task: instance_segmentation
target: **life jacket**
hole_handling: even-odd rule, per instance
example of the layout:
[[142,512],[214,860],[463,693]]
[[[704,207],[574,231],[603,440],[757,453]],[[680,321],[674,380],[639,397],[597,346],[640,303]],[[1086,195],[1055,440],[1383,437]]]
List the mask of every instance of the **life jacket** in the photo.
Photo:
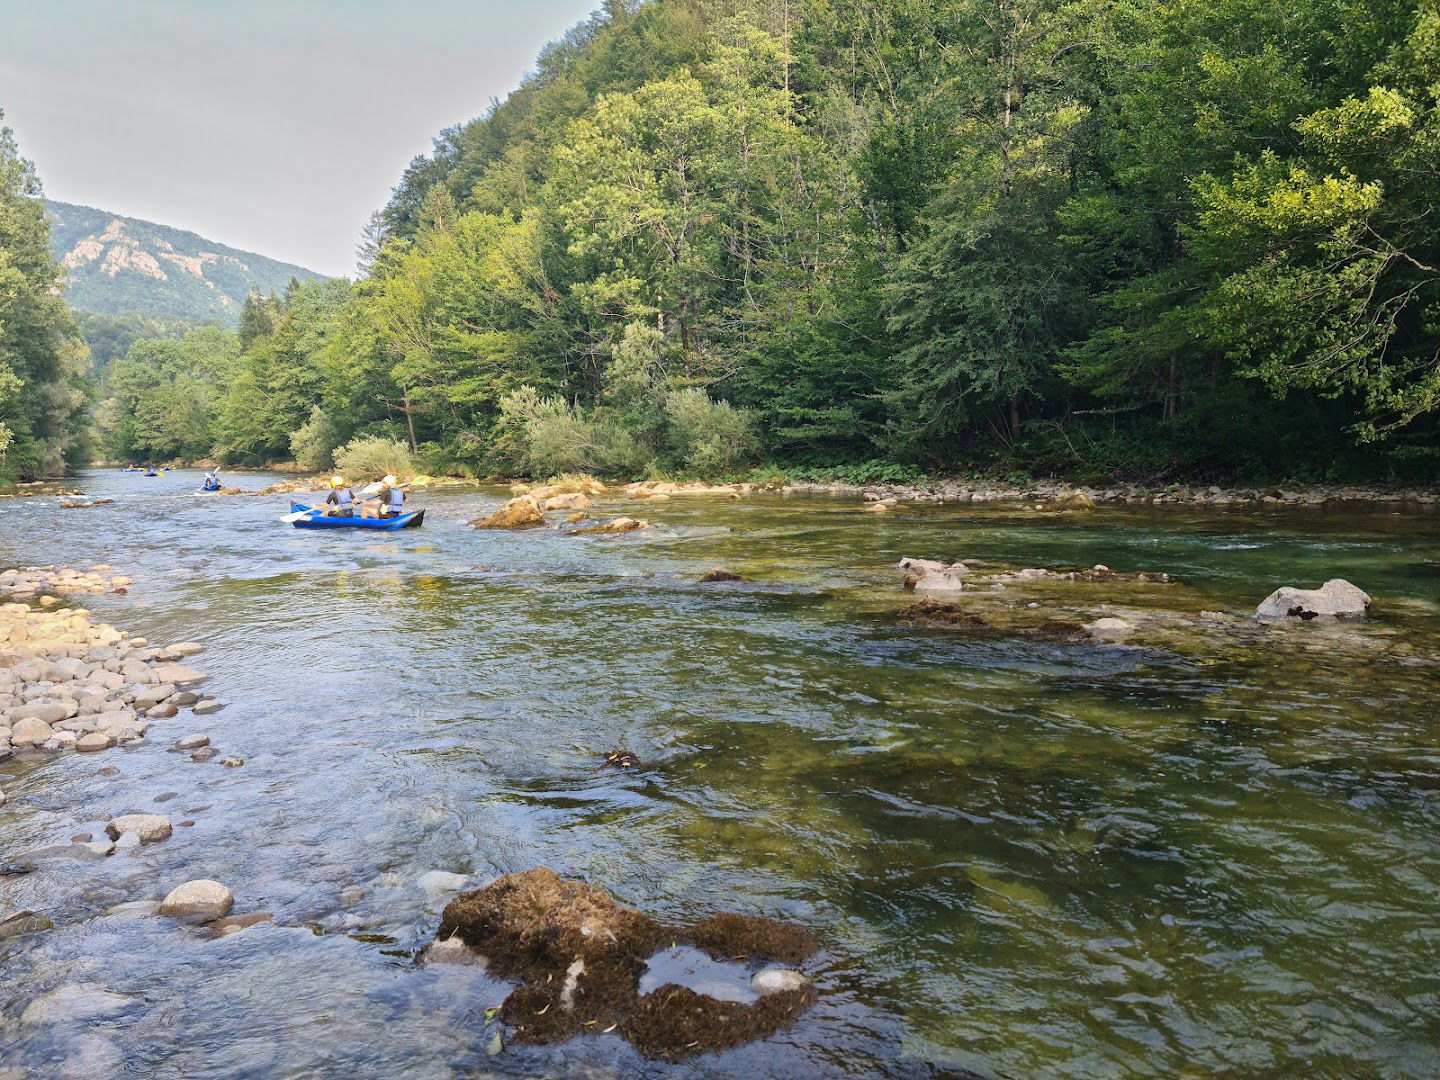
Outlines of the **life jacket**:
[[397,486],[390,489],[388,497],[388,505],[390,510],[395,513],[403,513],[405,498],[403,491]]
[[354,497],[352,490],[348,487],[342,487],[331,491],[327,501],[333,500],[336,505],[342,508],[349,508],[353,505]]

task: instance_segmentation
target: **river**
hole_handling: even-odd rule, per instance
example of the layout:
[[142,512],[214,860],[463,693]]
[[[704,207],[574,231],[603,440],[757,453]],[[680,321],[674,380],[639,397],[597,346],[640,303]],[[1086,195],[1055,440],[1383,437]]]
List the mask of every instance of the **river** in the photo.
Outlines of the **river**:
[[[113,505],[60,510],[52,497],[0,504],[0,565],[109,563],[136,580],[128,595],[85,598],[96,617],[157,642],[195,640],[223,713],[155,723],[147,739],[104,754],[1,764],[0,859],[101,829],[112,814],[158,810],[196,823],[141,852],[0,879],[0,908],[45,911],[56,929],[0,944],[0,1062],[43,1077],[119,1059],[140,1076],[925,1076],[960,1070],[1005,1077],[1244,1074],[1433,1076],[1440,1072],[1440,667],[1440,515],[1392,508],[1207,510],[1154,507],[1047,516],[1017,506],[935,506],[871,515],[854,500],[768,496],[616,505],[658,527],[617,538],[474,531],[463,523],[508,497],[497,488],[424,491],[425,527],[388,535],[309,533],[280,523],[288,497],[198,497],[195,471],[154,478],[92,470],[77,483]],[[494,1051],[485,1015],[510,989],[476,968],[415,965],[444,905],[416,884],[430,870],[491,877],[539,865],[585,879],[658,918],[683,922],[723,909],[799,920],[821,938],[817,1003],[788,1033],[676,1066],[645,1060],[615,1033]],[[1375,619],[1350,633],[1404,643],[1405,662],[1331,643],[1196,651],[962,636],[896,625],[902,555],[1168,571],[1183,583],[1178,602],[1245,613],[1276,586],[1346,577],[1376,596]],[[166,920],[100,914],[202,876],[226,882],[240,912],[272,912],[275,923],[216,940]],[[63,983],[88,983],[135,999],[127,1010],[80,1027],[17,1022],[35,996]],[[231,770],[165,751],[192,729],[246,764]],[[628,774],[595,767],[612,748],[634,750],[645,766]],[[696,584],[715,565],[745,573],[748,583]],[[270,475],[226,478],[254,490]]]

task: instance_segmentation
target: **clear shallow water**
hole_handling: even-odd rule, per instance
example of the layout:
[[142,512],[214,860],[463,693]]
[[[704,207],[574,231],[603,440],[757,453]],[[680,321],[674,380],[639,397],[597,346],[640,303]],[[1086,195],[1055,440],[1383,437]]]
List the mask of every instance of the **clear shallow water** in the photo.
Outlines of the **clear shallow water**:
[[[1210,513],[1174,508],[1049,518],[1009,508],[930,508],[877,517],[845,501],[681,499],[615,510],[652,518],[660,529],[613,539],[470,531],[461,522],[502,499],[502,492],[425,493],[426,527],[388,536],[314,534],[278,524],[290,498],[194,497],[199,472],[152,479],[101,471],[80,484],[115,505],[62,511],[51,498],[0,501],[0,563],[112,564],[138,581],[127,596],[86,599],[98,617],[156,641],[197,640],[224,713],[155,723],[148,740],[98,757],[64,756],[32,769],[5,762],[0,858],[99,829],[112,814],[152,809],[197,822],[139,856],[60,864],[0,883],[0,907],[44,910],[57,929],[0,946],[0,1060],[45,1075],[119,1059],[137,1076],[387,1075],[920,1076],[961,1068],[996,1077],[1249,1072],[1423,1076],[1439,1073],[1440,673],[1376,649],[1215,647],[1195,653],[965,638],[895,626],[900,555],[1169,571],[1184,581],[1176,605],[1247,610],[1275,585],[1347,576],[1375,595],[1382,617],[1360,633],[1421,658],[1440,656],[1440,517],[1387,511]],[[723,909],[801,919],[821,936],[820,1002],[786,1035],[675,1067],[644,1061],[615,1034],[489,1055],[485,1014],[509,989],[474,968],[415,967],[410,956],[433,935],[444,896],[429,901],[416,879],[434,869],[489,876],[539,865],[584,878],[663,920],[686,921]],[[96,916],[194,877],[217,877],[236,892],[236,912],[270,911],[276,923],[216,941],[163,920]],[[131,1008],[106,1020],[38,1029],[15,1021],[40,992],[80,981],[133,997]],[[165,748],[191,730],[248,762],[241,770],[194,764]],[[599,757],[618,746],[638,753],[643,771],[596,773]],[[747,573],[754,583],[698,586],[694,578],[717,564]],[[339,893],[352,884],[366,896],[347,908]]]

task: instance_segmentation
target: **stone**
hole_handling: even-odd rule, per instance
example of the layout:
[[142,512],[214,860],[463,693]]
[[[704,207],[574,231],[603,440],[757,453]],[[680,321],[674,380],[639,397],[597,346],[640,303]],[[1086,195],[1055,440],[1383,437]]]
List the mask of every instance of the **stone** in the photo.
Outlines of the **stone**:
[[114,740],[108,735],[102,732],[94,732],[81,736],[76,743],[76,748],[78,752],[86,753],[103,751],[115,745]]
[[25,1009],[20,1018],[23,1024],[53,1024],[68,1021],[96,1019],[115,1015],[127,1009],[133,1003],[131,998],[86,984],[67,984],[37,998]]
[[1100,640],[1113,641],[1127,636],[1134,632],[1136,628],[1134,624],[1122,618],[1114,617],[1104,617],[1083,625],[1084,629],[1093,637]]
[[137,832],[127,831],[120,834],[111,847],[111,854],[133,854],[142,846],[143,842]]
[[132,703],[136,709],[143,710],[159,705],[176,693],[176,686],[172,683],[165,683],[146,686],[137,691]]
[[200,695],[191,691],[179,691],[168,699],[170,704],[183,707],[193,705],[200,700]]
[[904,588],[909,591],[932,592],[958,592],[964,589],[963,575],[969,571],[963,562],[948,563],[938,560],[907,558],[900,559],[897,567],[905,571]]
[[417,958],[422,965],[443,964],[484,966],[486,962],[484,957],[455,936],[433,941],[424,947]]
[[519,496],[509,501],[493,514],[486,518],[472,520],[469,524],[478,529],[494,529],[521,530],[544,526],[545,519],[538,500],[533,496],[528,494]]
[[211,928],[218,931],[223,937],[265,922],[273,922],[273,914],[266,912],[253,912],[237,916],[228,916],[217,919],[207,924]]
[[210,715],[221,711],[224,707],[218,700],[206,698],[208,699],[202,699],[195,704],[192,711],[195,715]]
[[14,722],[10,737],[11,744],[16,747],[41,746],[55,735],[49,724],[35,717],[24,717]]
[[653,527],[651,523],[642,519],[622,517],[609,521],[585,528],[573,530],[573,535],[598,535],[621,534],[648,529]]
[[428,872],[417,878],[416,883],[425,893],[429,902],[434,903],[445,897],[459,892],[471,884],[471,878],[467,875],[435,870]]
[[229,757],[221,760],[220,763],[223,767],[230,768],[236,768],[241,767],[245,764],[244,759],[237,757]]
[[206,746],[191,754],[191,761],[199,763],[205,763],[213,759],[218,756],[218,752],[215,748]]
[[727,582],[740,582],[746,580],[742,574],[722,568],[716,568],[707,572],[698,579],[700,583]]
[[145,716],[150,719],[167,719],[178,715],[178,709],[176,705],[168,702],[151,707],[145,711]]
[[103,914],[107,916],[122,917],[128,918],[154,915],[158,913],[160,906],[159,901],[135,901],[119,904],[107,909]]
[[169,646],[164,651],[167,656],[187,657],[200,654],[204,651],[204,647],[198,643],[192,642],[181,642]]
[[183,737],[176,742],[176,749],[181,751],[194,750],[210,745],[210,740],[208,736],[201,734],[190,734]]
[[0,920],[0,941],[53,929],[53,922],[45,915],[28,910],[13,913]]
[[592,505],[589,497],[580,493],[556,495],[545,499],[542,505],[544,510],[568,510],[572,511],[587,509]]
[[1095,509],[1096,505],[1093,499],[1086,493],[1078,490],[1074,490],[1055,498],[1050,506],[1054,509],[1072,511],[1090,511]]
[[810,980],[800,972],[791,969],[773,968],[756,973],[750,980],[750,987],[762,996],[785,991],[805,989],[809,984]]
[[30,718],[39,720],[49,725],[57,723],[67,718],[71,713],[66,705],[53,702],[31,702],[17,707],[10,712],[10,719],[15,720]]
[[202,681],[208,678],[205,674],[185,665],[176,663],[156,664],[152,672],[152,677],[155,682],[160,683],[188,684]]
[[1344,579],[1331,579],[1318,589],[1304,590],[1291,587],[1282,587],[1270,594],[1255,610],[1256,617],[1263,620],[1272,620],[1295,616],[1306,622],[1320,617],[1345,618],[1364,618],[1371,604],[1371,597],[1356,586]]
[[162,815],[144,814],[128,814],[113,819],[106,825],[106,833],[113,839],[118,839],[123,834],[129,832],[136,833],[142,843],[153,843],[168,839],[172,834],[172,824],[169,818]]
[[159,914],[172,917],[200,915],[210,918],[218,918],[228,914],[233,905],[234,899],[230,890],[218,881],[201,879],[186,882],[170,892],[160,904]]

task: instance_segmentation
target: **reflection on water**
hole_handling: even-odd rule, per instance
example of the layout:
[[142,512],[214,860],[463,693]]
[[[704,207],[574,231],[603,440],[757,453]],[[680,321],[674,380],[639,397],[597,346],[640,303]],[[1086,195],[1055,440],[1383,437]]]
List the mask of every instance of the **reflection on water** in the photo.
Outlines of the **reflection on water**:
[[[0,505],[0,563],[112,563],[138,580],[127,597],[88,598],[96,615],[155,640],[199,640],[224,713],[157,724],[148,740],[97,758],[66,756],[29,771],[9,762],[0,857],[99,830],[111,814],[182,806],[196,824],[138,855],[60,864],[0,882],[0,907],[45,911],[57,929],[0,946],[0,1059],[46,1075],[119,1059],[136,1075],[676,1075],[691,1076],[922,1075],[957,1068],[1004,1076],[1300,1071],[1422,1076],[1440,1071],[1433,928],[1440,922],[1440,731],[1436,669],[1413,661],[1437,657],[1436,516],[1385,511],[1222,513],[1156,508],[1057,518],[989,505],[868,515],[849,503],[767,497],[739,502],[677,499],[645,510],[658,529],[615,539],[476,532],[462,526],[503,492],[426,492],[426,527],[387,538],[308,533],[279,524],[289,498],[191,497],[200,473],[147,477],[87,474],[83,487],[113,505],[62,511],[51,498]],[[486,879],[539,864],[586,879],[660,919],[683,924],[721,908],[800,919],[823,937],[819,1003],[785,1036],[676,1067],[644,1061],[614,1034],[493,1054],[486,1014],[509,990],[476,967],[415,967],[444,902],[416,882],[436,868]],[[1405,644],[1410,663],[1304,640],[1283,652],[1215,647],[1203,655],[897,630],[891,613],[906,602],[890,567],[901,555],[1170,571],[1186,583],[1176,602],[1245,611],[1276,585],[1348,577],[1375,595],[1381,620],[1358,633]],[[157,919],[100,913],[197,876],[226,881],[241,911],[271,911],[276,922],[215,940]],[[80,1025],[13,1023],[35,996],[64,983],[89,983],[131,998],[124,1012]],[[248,764],[230,771],[164,752],[171,739],[195,729]],[[640,755],[641,770],[596,772],[603,753],[622,746]],[[714,565],[745,573],[745,584],[695,584]],[[689,980],[733,980],[736,973],[695,970]]]

